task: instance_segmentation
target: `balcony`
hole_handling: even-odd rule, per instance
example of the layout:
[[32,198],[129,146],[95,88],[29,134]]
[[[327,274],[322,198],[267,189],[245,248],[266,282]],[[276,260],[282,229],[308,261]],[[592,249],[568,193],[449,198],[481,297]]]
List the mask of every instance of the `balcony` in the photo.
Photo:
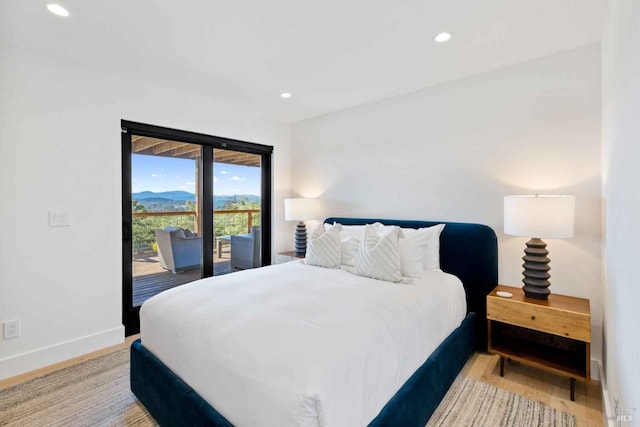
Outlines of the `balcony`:
[[[198,216],[196,211],[158,212],[139,212],[133,211],[133,260],[132,264],[133,272],[133,306],[139,306],[147,299],[165,290],[196,280],[201,278],[200,269],[196,268],[176,273],[166,270],[160,266],[157,243],[155,239],[155,229],[162,229],[168,226],[180,227],[198,233]],[[242,210],[214,210],[214,276],[228,274],[232,272],[230,256],[230,236],[248,233],[253,225],[260,225],[260,210],[246,209]]]

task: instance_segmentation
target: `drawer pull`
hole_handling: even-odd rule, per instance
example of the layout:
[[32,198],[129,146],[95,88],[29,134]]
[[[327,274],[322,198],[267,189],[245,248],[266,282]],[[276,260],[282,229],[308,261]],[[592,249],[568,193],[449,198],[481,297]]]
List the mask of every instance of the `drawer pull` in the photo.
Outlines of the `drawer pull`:
[[532,315],[531,318],[531,320],[535,320],[535,315]]

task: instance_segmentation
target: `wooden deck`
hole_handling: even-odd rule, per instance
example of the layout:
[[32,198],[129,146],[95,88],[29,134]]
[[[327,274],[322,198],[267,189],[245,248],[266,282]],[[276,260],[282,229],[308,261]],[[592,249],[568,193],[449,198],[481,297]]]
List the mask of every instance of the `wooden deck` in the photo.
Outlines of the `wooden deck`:
[[[200,269],[195,269],[177,273],[173,273],[162,268],[156,255],[151,256],[134,257],[133,264],[133,306],[140,306],[145,301],[155,295],[166,290],[200,279]],[[228,252],[223,252],[220,257],[214,254],[214,276],[218,276],[231,273],[232,271]]]

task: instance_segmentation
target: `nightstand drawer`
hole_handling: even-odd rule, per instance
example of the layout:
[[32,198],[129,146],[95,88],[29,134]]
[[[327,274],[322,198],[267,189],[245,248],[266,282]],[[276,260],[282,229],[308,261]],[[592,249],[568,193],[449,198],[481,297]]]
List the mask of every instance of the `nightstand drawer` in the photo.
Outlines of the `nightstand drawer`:
[[534,304],[524,304],[518,301],[496,297],[489,297],[487,301],[487,319],[502,322],[573,339],[590,343],[590,316],[585,314],[556,309]]

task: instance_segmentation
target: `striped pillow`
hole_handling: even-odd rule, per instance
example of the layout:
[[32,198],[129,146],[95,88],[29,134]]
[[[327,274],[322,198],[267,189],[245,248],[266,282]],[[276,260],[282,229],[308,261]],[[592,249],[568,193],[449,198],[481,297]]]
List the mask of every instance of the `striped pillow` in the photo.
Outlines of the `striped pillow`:
[[341,264],[341,252],[340,227],[335,227],[328,230],[321,224],[312,234],[308,241],[305,262],[306,264],[311,265],[328,268],[339,268]]
[[[365,225],[343,225],[335,222],[332,224],[325,224],[325,229],[329,230],[337,226],[340,229],[342,254],[342,269],[351,273],[355,273],[355,268],[356,260],[365,227]],[[378,222],[371,224],[379,233],[383,233],[384,228],[383,224]]]
[[356,260],[355,272],[359,275],[392,282],[400,282],[402,279],[399,240],[399,227],[390,227],[389,231],[380,235],[372,225],[366,225],[363,238],[360,244],[359,251]]

